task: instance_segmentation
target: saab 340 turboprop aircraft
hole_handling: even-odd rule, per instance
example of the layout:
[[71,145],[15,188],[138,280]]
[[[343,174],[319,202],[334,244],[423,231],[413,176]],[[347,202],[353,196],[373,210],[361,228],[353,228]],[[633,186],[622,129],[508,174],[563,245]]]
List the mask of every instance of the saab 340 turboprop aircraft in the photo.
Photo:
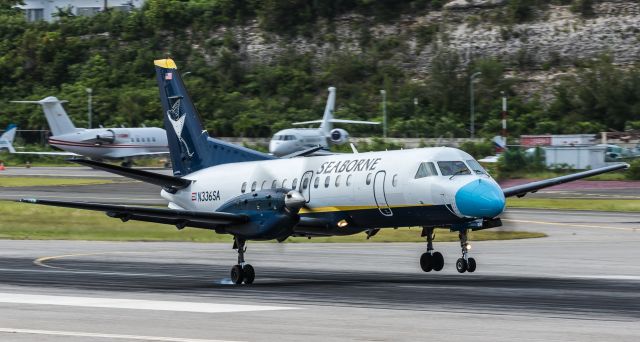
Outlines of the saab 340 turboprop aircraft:
[[231,278],[234,283],[253,283],[255,276],[254,268],[244,260],[246,240],[284,240],[291,236],[323,236],[348,235],[365,232],[371,237],[382,228],[410,226],[421,226],[427,243],[425,253],[419,258],[423,271],[440,271],[444,265],[443,255],[433,249],[434,227],[445,228],[459,232],[462,254],[455,264],[459,273],[476,270],[476,260],[469,255],[468,231],[501,226],[499,215],[505,210],[505,197],[518,196],[557,184],[628,167],[625,163],[503,189],[469,154],[457,149],[444,147],[278,159],[272,156],[211,138],[203,126],[172,59],[155,60],[155,65],[169,143],[174,177],[146,171],[135,170],[88,160],[75,161],[81,164],[157,185],[162,188],[161,196],[169,201],[169,208],[159,208],[29,199],[22,202],[101,211],[122,221],[137,220],[175,225],[179,229],[190,227],[208,229],[217,233],[233,235],[239,263],[231,268]]
[[68,116],[62,105],[65,101],[59,100],[55,97],[51,96],[38,101],[10,101],[16,103],[28,103],[41,105],[53,136],[48,139],[49,144],[67,152],[15,152],[25,154],[54,155],[85,156],[94,159],[126,159],[122,166],[131,166],[131,158],[158,155],[165,155],[169,152],[166,135],[164,129],[153,127],[129,128],[100,128],[94,129],[76,128]]
[[328,87],[329,94],[322,120],[317,120],[293,123],[293,125],[303,125],[307,124],[320,123],[319,128],[292,128],[279,131],[272,138],[269,145],[269,152],[274,155],[279,156],[287,156],[319,145],[322,150],[315,153],[317,154],[327,154],[326,152],[329,148],[329,143],[340,145],[349,141],[349,135],[346,130],[339,128],[333,128],[333,123],[379,125],[379,122],[360,121],[350,120],[334,119],[333,114],[335,110],[336,92],[336,87]]

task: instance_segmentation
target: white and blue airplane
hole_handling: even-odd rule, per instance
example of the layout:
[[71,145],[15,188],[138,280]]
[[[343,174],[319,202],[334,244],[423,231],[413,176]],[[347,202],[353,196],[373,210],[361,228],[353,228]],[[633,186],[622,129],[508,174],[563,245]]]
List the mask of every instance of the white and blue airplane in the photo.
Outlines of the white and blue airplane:
[[123,166],[132,166],[131,158],[164,155],[168,155],[168,146],[165,132],[162,128],[150,127],[128,128],[97,128],[89,129],[76,127],[70,119],[62,105],[66,101],[50,96],[38,101],[10,101],[16,103],[36,104],[41,105],[52,134],[48,140],[49,144],[66,152],[13,152],[24,154],[44,155],[83,156],[95,159],[124,159]]
[[328,87],[329,93],[322,120],[317,120],[293,123],[293,125],[305,125],[318,123],[321,125],[317,128],[290,128],[279,131],[272,137],[269,146],[269,152],[274,155],[279,157],[288,156],[300,151],[320,146],[319,151],[313,153],[317,155],[326,155],[328,151],[330,144],[341,145],[347,143],[349,139],[349,133],[345,130],[341,128],[333,128],[333,123],[379,125],[379,122],[361,121],[352,120],[336,119],[332,116],[335,110],[336,92],[336,87]]
[[4,132],[0,137],[0,152],[3,151],[7,151],[11,153],[15,153],[16,152],[12,144],[15,138],[17,127],[15,124],[9,124],[5,131]]
[[135,220],[174,225],[179,229],[190,227],[207,229],[217,233],[233,235],[239,262],[230,270],[233,283],[253,283],[256,270],[244,260],[247,240],[284,240],[291,236],[313,237],[357,234],[364,232],[369,236],[375,235],[380,229],[407,226],[420,226],[427,243],[426,250],[420,257],[420,265],[425,272],[443,270],[444,258],[433,246],[434,228],[444,228],[459,232],[462,255],[457,259],[456,268],[459,273],[476,271],[476,260],[470,256],[466,232],[501,226],[499,215],[505,210],[505,197],[524,195],[549,186],[628,167],[628,164],[620,164],[503,189],[495,181],[472,156],[458,149],[445,147],[290,158],[279,158],[212,138],[203,127],[172,59],[155,60],[156,71],[173,168],[173,176],[125,168],[89,160],[77,160],[78,163],[153,184],[162,188],[161,196],[169,201],[168,208],[159,208],[91,203],[27,199],[22,202],[101,211],[122,221]]

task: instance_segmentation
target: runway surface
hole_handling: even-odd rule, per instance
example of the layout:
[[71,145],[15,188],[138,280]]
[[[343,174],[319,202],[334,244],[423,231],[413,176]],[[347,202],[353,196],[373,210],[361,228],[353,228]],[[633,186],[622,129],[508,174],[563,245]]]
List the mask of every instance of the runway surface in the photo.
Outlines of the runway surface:
[[0,341],[100,341],[104,340],[187,341],[210,340],[250,341],[301,341],[353,340],[362,341],[471,340],[478,341],[638,341],[640,337],[640,220],[640,214],[535,210],[508,210],[504,217],[506,229],[541,231],[549,234],[548,238],[524,240],[475,242],[472,251],[478,262],[478,270],[472,274],[458,274],[453,265],[460,251],[457,243],[436,243],[436,248],[445,254],[445,270],[438,272],[422,273],[417,260],[426,245],[417,243],[310,244],[250,243],[246,259],[257,269],[256,283],[250,286],[229,285],[229,267],[235,263],[236,254],[228,244],[166,243],[130,243],[63,241],[0,241]]

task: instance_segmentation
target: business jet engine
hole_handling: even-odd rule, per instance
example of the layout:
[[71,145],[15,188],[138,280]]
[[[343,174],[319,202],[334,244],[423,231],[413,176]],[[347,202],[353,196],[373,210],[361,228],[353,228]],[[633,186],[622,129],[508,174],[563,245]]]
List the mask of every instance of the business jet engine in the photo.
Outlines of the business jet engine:
[[339,145],[346,143],[348,141],[349,135],[347,131],[343,129],[337,128],[330,131],[330,139],[332,143]]
[[[218,211],[247,215],[248,219],[246,223],[236,225],[224,228],[223,232],[247,239],[258,239],[269,240],[274,239],[283,240],[293,234],[293,229],[300,220],[299,211],[305,204],[305,199],[300,193],[294,190],[278,189],[272,189],[252,192],[238,196],[230,200],[221,206]],[[198,197],[198,192],[194,194]]]

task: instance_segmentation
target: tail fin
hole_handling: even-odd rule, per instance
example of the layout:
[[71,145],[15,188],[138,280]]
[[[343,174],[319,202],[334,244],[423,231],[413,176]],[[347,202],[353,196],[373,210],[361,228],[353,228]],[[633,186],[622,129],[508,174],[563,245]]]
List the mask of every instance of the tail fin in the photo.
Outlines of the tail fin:
[[46,118],[52,133],[55,136],[74,132],[77,130],[61,104],[68,101],[60,100],[53,96],[49,96],[39,101],[10,101],[14,103],[27,103],[40,104],[42,107]]
[[329,93],[322,121],[320,125],[320,129],[322,129],[325,134],[325,136],[329,136],[332,129],[333,115],[335,110],[336,92],[336,87],[329,87],[328,89]]
[[209,137],[189,96],[178,72],[176,65],[172,59],[163,59],[154,61],[162,106],[164,114],[164,124],[168,140],[174,175],[181,176],[209,167],[222,164],[249,161],[274,159],[273,156]]
[[12,144],[15,138],[17,127],[15,124],[9,124],[7,128],[4,133],[0,136],[0,151],[6,149],[11,153],[15,153],[15,150]]

